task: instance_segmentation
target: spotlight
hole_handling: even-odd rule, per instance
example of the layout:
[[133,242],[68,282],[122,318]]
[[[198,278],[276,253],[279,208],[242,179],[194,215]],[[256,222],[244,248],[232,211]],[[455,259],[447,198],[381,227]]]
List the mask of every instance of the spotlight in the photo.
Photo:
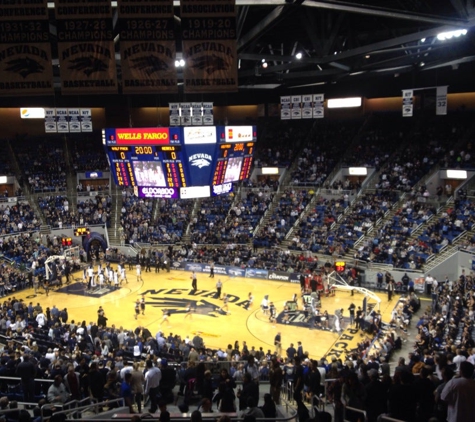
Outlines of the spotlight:
[[267,68],[268,67],[268,63],[267,62],[263,62],[262,65],[263,68]]
[[295,57],[299,60],[302,58],[302,53],[300,52],[298,52]]

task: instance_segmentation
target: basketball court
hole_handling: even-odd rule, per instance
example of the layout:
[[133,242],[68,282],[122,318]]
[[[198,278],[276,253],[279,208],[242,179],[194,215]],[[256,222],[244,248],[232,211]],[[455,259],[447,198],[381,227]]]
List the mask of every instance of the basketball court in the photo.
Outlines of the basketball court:
[[[26,302],[40,303],[44,310],[55,305],[59,309],[67,308],[70,321],[90,323],[97,320],[97,308],[102,305],[109,324],[131,330],[139,326],[147,327],[154,336],[160,329],[166,336],[170,333],[192,338],[199,331],[208,348],[224,348],[238,340],[240,344],[245,340],[249,348],[253,347],[274,351],[274,336],[281,332],[283,352],[292,343],[302,342],[304,350],[313,358],[320,358],[325,355],[338,355],[337,350],[354,348],[361,339],[360,335],[348,325],[348,308],[351,303],[361,307],[365,295],[357,292],[352,296],[350,291],[336,291],[335,296],[321,298],[321,313],[326,309],[331,316],[338,309],[343,308],[345,320],[343,334],[319,329],[309,329],[302,308],[299,285],[285,282],[224,276],[210,278],[208,274],[198,274],[197,291],[191,288],[191,273],[182,271],[160,272],[142,272],[143,281],[137,281],[135,269],[127,272],[128,283],[117,290],[107,285],[88,293],[82,280],[82,272],[74,274],[71,283],[55,290],[51,290],[48,297],[41,288],[36,295],[31,288],[14,295]],[[277,323],[273,324],[260,308],[260,303],[266,294],[277,310]],[[389,303],[385,294],[376,293],[382,300],[380,305],[383,321],[388,321],[397,299]],[[294,293],[298,295],[298,309],[290,314],[289,323],[282,321],[285,302],[292,300]],[[229,313],[220,310],[224,302],[216,297],[216,283],[219,278],[223,282],[222,295],[227,294]],[[140,314],[135,320],[135,303],[143,294],[146,302],[145,316]],[[249,292],[255,300],[250,308],[246,309]],[[170,314],[168,321],[162,319],[165,310]],[[188,307],[195,311],[186,317]]]

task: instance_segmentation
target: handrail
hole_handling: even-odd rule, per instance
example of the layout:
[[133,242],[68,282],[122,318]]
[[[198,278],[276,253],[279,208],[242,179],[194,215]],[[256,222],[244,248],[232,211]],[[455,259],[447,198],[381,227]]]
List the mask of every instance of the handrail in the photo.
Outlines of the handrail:
[[[97,409],[102,406],[110,407],[109,405],[113,403],[120,403],[122,407],[125,406],[124,398],[119,398],[105,401],[101,402],[97,402],[97,399],[92,397],[88,399],[90,399],[92,403],[88,405],[81,406],[70,409],[63,410],[55,413],[55,415],[59,414],[63,414],[67,417],[67,413],[72,413],[76,414],[76,413],[80,412],[94,408],[94,411],[97,415]],[[43,408],[49,405],[44,405],[41,409],[42,413],[41,416],[43,422]],[[76,417],[72,419],[77,419]]]

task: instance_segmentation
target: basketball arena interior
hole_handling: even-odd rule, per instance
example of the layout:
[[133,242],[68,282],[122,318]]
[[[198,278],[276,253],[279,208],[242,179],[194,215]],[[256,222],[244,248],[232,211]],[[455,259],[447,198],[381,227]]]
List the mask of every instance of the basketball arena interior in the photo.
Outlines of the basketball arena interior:
[[475,412],[475,329],[475,153],[472,146],[475,133],[475,7],[471,0],[430,1],[236,0],[37,0],[0,0],[0,333],[0,418],[7,422],[89,420],[232,421],[469,421]]

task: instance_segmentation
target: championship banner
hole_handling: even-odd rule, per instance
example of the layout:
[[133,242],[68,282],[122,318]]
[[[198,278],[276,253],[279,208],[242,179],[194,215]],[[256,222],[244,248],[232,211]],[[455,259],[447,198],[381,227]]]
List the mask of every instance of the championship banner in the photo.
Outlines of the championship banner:
[[313,97],[313,118],[324,118],[324,94],[314,94]]
[[441,86],[436,88],[436,115],[446,115],[447,113],[447,86]]
[[80,110],[77,108],[70,108],[68,109],[69,119],[69,132],[72,133],[79,133],[81,132],[80,119]]
[[178,103],[169,103],[169,125],[172,126],[179,126],[180,124],[180,104]]
[[303,95],[302,98],[302,118],[305,119],[310,119],[313,117],[312,106],[313,99],[312,95]]
[[55,133],[57,132],[56,113],[56,109],[45,108],[45,133]]
[[184,93],[223,92],[234,92],[238,90],[237,53],[236,6],[234,0],[180,0],[183,53],[186,64],[184,68]]
[[195,102],[191,104],[192,106],[192,125],[203,125],[202,107],[202,103],[195,103]]
[[192,122],[191,121],[191,103],[182,103],[180,104],[181,108],[181,113],[180,122],[182,126],[190,126]]
[[213,125],[214,123],[213,104],[213,102],[203,102],[203,124],[206,125]]
[[81,131],[84,132],[92,132],[93,130],[92,117],[92,113],[91,109],[80,109],[80,113],[81,119],[80,117],[81,125]]
[[78,0],[55,0],[55,12],[57,23],[58,53],[60,67],[61,91],[63,95],[118,93],[118,88],[116,72],[114,38],[112,18],[111,0],[97,0],[93,2],[86,2]]
[[402,112],[402,116],[405,117],[412,117],[413,115],[413,91],[412,89],[410,90],[404,90],[402,91],[403,95]]
[[122,93],[144,94],[161,93],[161,92],[174,93],[178,92],[177,75],[175,64],[176,49],[175,42],[173,0],[118,0],[118,8],[122,77]]
[[301,119],[302,117],[301,103],[302,97],[300,96],[292,96],[292,107],[291,118],[294,119]]
[[16,96],[29,95],[49,95],[54,93],[53,84],[53,74],[48,12],[47,5],[47,0],[30,1],[18,0],[0,1],[0,95],[12,95]]
[[280,111],[281,120],[289,120],[291,117],[291,97],[289,96],[282,96],[280,97],[281,103],[281,113]]
[[57,129],[58,133],[69,133],[68,114],[68,109],[66,108],[57,108],[56,111]]

